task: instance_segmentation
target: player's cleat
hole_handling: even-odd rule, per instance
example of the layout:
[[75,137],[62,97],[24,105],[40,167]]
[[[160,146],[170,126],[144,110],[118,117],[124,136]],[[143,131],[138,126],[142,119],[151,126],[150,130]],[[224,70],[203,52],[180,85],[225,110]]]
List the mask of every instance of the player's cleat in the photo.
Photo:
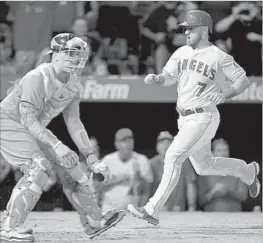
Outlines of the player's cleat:
[[89,229],[86,229],[86,233],[88,233],[88,237],[91,239],[92,239],[97,236],[109,229],[113,227],[123,219],[126,214],[127,213],[123,210],[121,210],[116,212],[109,218],[108,219],[106,213],[104,217],[106,220],[103,224],[97,227],[91,228],[91,226],[89,226]]
[[[33,234],[33,229],[29,228],[18,227],[16,230],[18,230],[16,231],[22,234]],[[4,223],[8,213],[7,213],[6,209],[4,212],[2,212],[0,216],[1,216],[0,219],[0,231],[1,231],[4,225]]]
[[[16,231],[20,234],[33,234],[33,229],[29,228],[17,228]],[[1,226],[0,231],[2,231],[3,230]]]
[[132,204],[129,204],[127,208],[129,212],[133,214],[134,216],[144,220],[151,224],[155,225],[155,226],[159,224],[159,220],[155,218],[148,214],[146,210],[145,211],[144,207],[138,207]]
[[17,231],[18,233],[25,234],[33,234],[33,229],[29,228],[18,228]]
[[258,163],[254,162],[251,163],[253,164],[255,171],[255,176],[254,180],[252,184],[248,186],[249,190],[249,193],[250,197],[255,198],[259,195],[261,186],[259,181],[257,177],[259,173],[260,168],[259,167]]
[[2,229],[0,232],[0,242],[33,242],[35,241],[35,237],[31,234],[25,233],[21,233],[17,230],[9,231],[9,232]]

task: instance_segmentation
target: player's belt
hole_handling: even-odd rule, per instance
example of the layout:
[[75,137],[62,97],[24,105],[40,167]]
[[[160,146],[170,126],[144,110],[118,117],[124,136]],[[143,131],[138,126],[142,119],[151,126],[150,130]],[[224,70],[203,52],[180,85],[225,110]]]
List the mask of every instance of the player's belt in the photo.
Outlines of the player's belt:
[[177,109],[178,113],[183,116],[186,116],[197,113],[203,113],[205,111],[204,108],[197,108],[193,109],[181,110]]

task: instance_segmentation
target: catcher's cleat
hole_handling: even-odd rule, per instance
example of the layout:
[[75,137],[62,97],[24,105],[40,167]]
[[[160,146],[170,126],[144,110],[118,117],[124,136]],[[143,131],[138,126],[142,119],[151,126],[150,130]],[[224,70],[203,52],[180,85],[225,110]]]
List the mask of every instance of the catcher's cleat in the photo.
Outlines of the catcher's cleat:
[[159,220],[148,214],[146,210],[145,211],[144,207],[138,207],[132,204],[129,204],[127,208],[130,213],[136,217],[137,217],[146,221],[151,224],[155,225],[155,226],[159,224]]
[[88,235],[89,238],[92,239],[97,236],[109,229],[113,227],[123,219],[126,213],[124,210],[120,210],[120,211],[115,212],[112,216],[108,218],[107,216],[107,212],[104,216],[104,220],[105,219],[107,220],[101,224],[97,227],[94,227],[88,226],[89,228],[85,230]]
[[31,234],[25,233],[21,233],[17,230],[7,231],[3,229],[0,232],[0,242],[33,242],[35,241],[35,237]]
[[255,198],[259,195],[261,186],[259,181],[257,177],[259,173],[260,168],[259,167],[258,163],[254,162],[251,163],[253,164],[255,171],[255,176],[254,180],[252,184],[248,186],[249,190],[249,193],[250,197]]
[[[27,228],[19,227],[16,229],[18,233],[25,234],[33,234],[33,229],[31,228]],[[4,224],[6,218],[8,214],[8,213],[9,212],[5,211],[1,213],[0,224],[0,232],[3,228]]]

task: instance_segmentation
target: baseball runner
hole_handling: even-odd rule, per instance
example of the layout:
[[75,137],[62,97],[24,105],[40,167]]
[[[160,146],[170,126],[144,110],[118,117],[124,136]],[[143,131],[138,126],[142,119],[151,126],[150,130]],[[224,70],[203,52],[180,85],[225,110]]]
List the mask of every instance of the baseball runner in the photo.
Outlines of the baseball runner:
[[[124,217],[124,211],[110,210],[106,213],[102,213],[94,196],[90,180],[91,176],[85,172],[85,167],[91,175],[100,174],[104,175],[106,180],[108,172],[107,166],[100,163],[94,154],[90,144],[88,135],[80,119],[79,110],[80,96],[82,92],[80,77],[82,71],[89,56],[89,49],[86,42],[68,33],[63,33],[54,37],[51,42],[52,63],[44,63],[28,73],[17,83],[9,94],[1,103],[0,120],[1,142],[1,154],[10,164],[20,168],[24,175],[13,189],[12,194],[7,206],[7,212],[2,224],[0,235],[0,240],[11,241],[35,241],[31,229],[27,230],[22,227],[30,211],[34,208],[42,193],[44,186],[48,180],[52,170],[56,170],[56,174],[62,183],[64,192],[79,214],[82,225],[89,238],[96,236],[115,225]],[[61,113],[62,111],[67,128],[81,155],[84,159],[84,163],[80,163],[78,155],[65,145],[46,127],[52,119]]]
[[[160,183],[155,193],[144,207],[138,207],[132,204],[128,205],[128,211],[134,215],[155,225],[159,223],[159,214],[164,205],[177,183],[181,172],[182,163],[189,157],[194,168],[199,175],[212,175],[235,176],[248,185],[250,197],[256,198],[260,191],[260,184],[257,178],[259,171],[259,165],[255,162],[248,164],[244,161],[239,159],[229,158],[213,157],[211,151],[211,140],[214,136],[218,128],[220,121],[220,116],[216,106],[226,100],[242,93],[250,84],[245,72],[234,60],[233,57],[225,53],[209,42],[209,31],[212,32],[212,20],[210,15],[206,12],[197,10],[187,12],[185,22],[179,25],[185,28],[186,41],[186,45],[174,52],[164,67],[162,73],[158,75],[152,74],[148,74],[145,79],[145,84],[151,84],[156,83],[164,86],[177,85],[178,98],[177,101],[177,110],[179,114],[178,125],[179,131],[167,151],[165,156],[164,165],[164,172]],[[226,90],[222,91],[221,87],[226,79],[232,81],[232,86]]]

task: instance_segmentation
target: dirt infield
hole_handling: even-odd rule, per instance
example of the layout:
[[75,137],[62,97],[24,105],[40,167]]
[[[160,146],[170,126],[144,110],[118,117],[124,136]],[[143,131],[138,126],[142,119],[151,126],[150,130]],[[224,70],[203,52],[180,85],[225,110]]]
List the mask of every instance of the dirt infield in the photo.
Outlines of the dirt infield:
[[161,216],[161,224],[156,227],[152,226],[141,220],[133,217],[128,214],[116,227],[109,230],[93,240],[89,240],[83,232],[76,213],[74,212],[32,212],[25,226],[34,228],[37,243],[47,242],[60,243],[65,242],[80,243],[84,242],[103,243],[115,242],[120,243],[200,243],[226,243],[230,242],[241,243],[263,243],[263,237],[262,226],[263,216],[261,213],[204,213],[200,212],[190,213],[163,213]]

